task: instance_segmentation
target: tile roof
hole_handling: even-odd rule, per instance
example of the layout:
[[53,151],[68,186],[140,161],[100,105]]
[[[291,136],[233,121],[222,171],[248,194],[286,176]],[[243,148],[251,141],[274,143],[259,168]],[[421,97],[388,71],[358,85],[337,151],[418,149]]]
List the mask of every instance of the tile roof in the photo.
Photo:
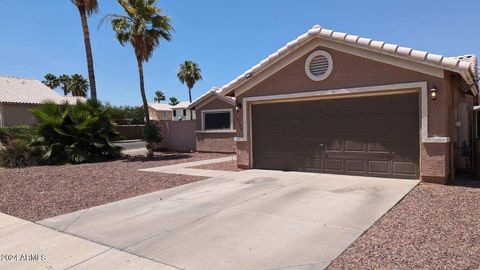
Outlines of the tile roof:
[[7,103],[39,104],[43,103],[46,101],[52,101],[58,103],[68,102],[71,104],[75,103],[77,99],[81,100],[85,100],[84,98],[76,97],[66,97],[62,96],[39,81],[35,79],[27,78],[22,78],[10,76],[0,76],[0,102]]
[[155,110],[160,111],[171,111],[171,108],[172,106],[168,104],[158,103],[148,103],[148,106]]
[[465,57],[461,58],[457,57],[447,57],[423,51],[415,50],[411,48],[403,47],[396,44],[390,44],[383,41],[378,41],[324,28],[319,25],[315,25],[308,31],[267,57],[259,63],[222,87],[221,93],[225,95],[229,93],[236,87],[241,84],[257,72],[262,70],[278,59],[299,47],[309,41],[315,38],[327,39],[332,41],[389,55],[425,64],[460,73],[467,83],[475,87],[476,92],[478,88],[476,77],[471,74],[472,70],[476,70],[476,62],[468,61]]
[[464,61],[466,61],[470,63],[470,71],[475,78],[476,82],[477,81],[479,80],[478,67],[478,60],[476,55],[474,54],[470,54],[466,55],[458,56],[454,57],[455,58]]
[[202,101],[214,95],[215,95],[226,102],[230,103],[233,105],[235,105],[235,98],[233,97],[225,96],[221,94],[222,89],[221,89],[217,87],[212,87],[211,89],[203,94],[191,103],[188,107],[188,109],[189,109],[193,108]]
[[184,102],[181,102],[176,105],[171,107],[173,109],[183,109],[187,108],[190,104],[190,102],[186,101],[182,101]]

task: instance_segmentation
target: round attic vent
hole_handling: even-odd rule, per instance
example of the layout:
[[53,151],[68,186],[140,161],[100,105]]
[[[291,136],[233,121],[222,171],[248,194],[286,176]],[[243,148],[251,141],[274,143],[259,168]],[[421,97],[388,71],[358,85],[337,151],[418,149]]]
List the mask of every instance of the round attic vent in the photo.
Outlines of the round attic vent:
[[312,80],[316,81],[320,81],[326,79],[330,74],[333,68],[333,63],[331,55],[325,51],[319,50],[312,53],[307,59],[305,63],[305,71],[308,77]]

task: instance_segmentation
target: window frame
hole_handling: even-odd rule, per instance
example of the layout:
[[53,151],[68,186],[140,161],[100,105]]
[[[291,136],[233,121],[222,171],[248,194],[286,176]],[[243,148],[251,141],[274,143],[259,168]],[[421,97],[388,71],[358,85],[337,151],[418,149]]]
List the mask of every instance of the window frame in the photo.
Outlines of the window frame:
[[[230,132],[235,131],[233,128],[233,109],[212,109],[210,110],[202,110],[201,117],[201,131],[204,132]],[[211,113],[209,114],[218,113],[226,113],[226,112],[230,114],[230,127],[225,129],[205,129],[205,115]]]

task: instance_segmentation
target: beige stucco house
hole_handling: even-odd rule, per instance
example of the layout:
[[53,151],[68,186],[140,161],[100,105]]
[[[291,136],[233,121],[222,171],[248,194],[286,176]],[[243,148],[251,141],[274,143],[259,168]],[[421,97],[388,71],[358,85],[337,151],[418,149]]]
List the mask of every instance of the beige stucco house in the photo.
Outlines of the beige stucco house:
[[78,100],[84,100],[84,98],[76,97],[66,97],[62,96],[45,85],[41,82],[35,79],[22,78],[10,76],[0,76],[0,127],[7,127],[21,125],[31,125],[36,123],[36,120],[29,110],[34,108],[47,101],[52,101],[58,103],[68,102],[73,104]]
[[166,121],[170,120],[172,121],[191,120],[195,120],[195,112],[192,113],[194,119],[191,119],[190,114],[190,110],[186,108],[191,104],[188,102],[180,102],[178,105],[172,106],[168,104],[156,103],[150,103],[148,104],[150,119],[156,121]]
[[[204,100],[202,104],[196,104],[197,116],[197,128],[200,134],[208,134],[202,109],[232,111],[231,128],[221,127],[223,131],[235,132],[235,140],[238,166],[244,168],[274,169],[395,178],[410,178],[442,183],[455,177],[456,172],[472,163],[472,156],[467,153],[473,148],[474,120],[473,106],[478,104],[477,59],[475,55],[447,57],[380,41],[331,30],[317,25],[275,52]],[[223,97],[235,98],[235,102],[229,106]],[[218,117],[218,121],[225,124],[225,117]]]
[[194,112],[189,109],[188,108],[190,104],[190,102],[183,101],[176,105],[171,107],[171,108],[173,112],[173,121],[190,120],[194,120],[196,119],[195,112]]
[[150,118],[150,120],[159,121],[161,121],[172,120],[173,110],[172,112],[171,106],[167,104],[157,103],[150,103],[149,102],[148,107]]

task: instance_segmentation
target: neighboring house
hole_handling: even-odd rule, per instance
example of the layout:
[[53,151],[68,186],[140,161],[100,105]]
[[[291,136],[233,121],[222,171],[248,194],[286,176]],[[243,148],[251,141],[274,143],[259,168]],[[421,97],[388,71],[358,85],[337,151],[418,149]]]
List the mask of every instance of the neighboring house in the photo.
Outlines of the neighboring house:
[[[214,99],[211,106],[197,103],[191,104],[197,108],[197,129],[205,134],[211,126],[213,130],[236,130],[236,149],[238,166],[245,168],[288,170],[395,178],[410,178],[442,183],[455,177],[456,169],[464,167],[473,159],[467,154],[472,148],[473,105],[477,104],[478,87],[477,56],[446,57],[326,29],[317,25],[223,87],[220,92],[206,93]],[[236,108],[232,110],[236,125],[227,126],[226,115],[216,115],[209,120],[207,115],[201,118],[202,110],[224,109],[224,103],[214,104],[221,100],[220,96],[236,97]],[[208,103],[208,98],[204,98],[204,103]]]
[[41,104],[47,101],[51,101],[57,103],[62,103],[67,102],[73,105],[78,100],[85,100],[84,98],[78,97],[66,97],[62,96],[45,85],[41,82],[35,79],[31,79],[6,76],[0,76],[0,127],[5,127],[21,125],[31,125],[36,123],[35,117],[28,111],[37,107]]
[[[180,102],[178,105],[172,106],[168,104],[156,103],[148,103],[149,108],[150,118],[151,120],[160,121],[171,120],[175,121],[186,120],[190,120],[190,111],[186,108],[191,104],[188,102]],[[195,112],[193,112],[193,120],[195,120]]]
[[150,118],[150,120],[159,121],[173,120],[172,119],[172,117],[173,113],[171,109],[171,106],[167,104],[157,103],[150,103],[149,102],[148,107]]
[[[171,108],[173,112],[173,119],[171,119],[175,121],[182,120],[194,120],[196,119],[194,110],[191,114],[189,109],[186,109],[189,107],[190,103],[188,102],[180,102],[180,103],[174,106],[171,106]],[[191,119],[191,115],[193,116],[193,119]]]
[[234,121],[235,109],[235,99],[231,97],[226,97],[219,94],[219,88],[213,88],[193,102],[188,108],[191,109],[195,109],[197,122],[196,120],[196,150],[202,152],[218,152],[235,153],[235,142],[234,142],[236,122]]

